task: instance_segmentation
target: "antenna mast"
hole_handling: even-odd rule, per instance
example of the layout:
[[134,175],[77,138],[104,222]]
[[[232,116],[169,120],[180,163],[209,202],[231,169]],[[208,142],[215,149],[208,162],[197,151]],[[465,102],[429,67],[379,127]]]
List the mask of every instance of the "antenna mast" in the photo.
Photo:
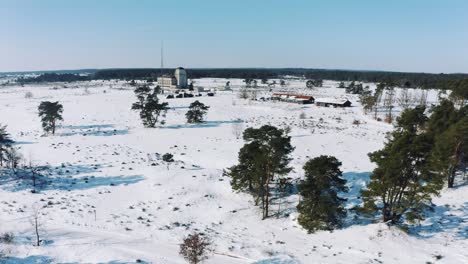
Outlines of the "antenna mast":
[[161,64],[160,68],[161,74],[161,78],[163,75],[163,41],[161,41],[161,55],[160,53]]

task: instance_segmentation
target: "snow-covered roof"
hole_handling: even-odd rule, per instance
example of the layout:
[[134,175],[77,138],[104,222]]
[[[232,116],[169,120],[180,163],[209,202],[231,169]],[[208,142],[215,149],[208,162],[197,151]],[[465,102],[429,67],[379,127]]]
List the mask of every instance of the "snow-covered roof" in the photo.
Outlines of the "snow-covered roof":
[[350,100],[345,99],[333,98],[319,98],[314,101],[317,103],[322,103],[339,104],[343,104],[349,101]]

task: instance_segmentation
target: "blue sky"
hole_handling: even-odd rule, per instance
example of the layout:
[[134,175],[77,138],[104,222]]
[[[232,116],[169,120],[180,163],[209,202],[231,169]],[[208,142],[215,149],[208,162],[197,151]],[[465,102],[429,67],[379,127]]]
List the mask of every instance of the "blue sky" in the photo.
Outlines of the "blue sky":
[[160,44],[164,40],[165,54],[165,67],[293,67],[431,72],[468,72],[468,0],[458,0],[297,0],[113,0],[0,0],[0,71],[17,71],[121,67],[160,67]]

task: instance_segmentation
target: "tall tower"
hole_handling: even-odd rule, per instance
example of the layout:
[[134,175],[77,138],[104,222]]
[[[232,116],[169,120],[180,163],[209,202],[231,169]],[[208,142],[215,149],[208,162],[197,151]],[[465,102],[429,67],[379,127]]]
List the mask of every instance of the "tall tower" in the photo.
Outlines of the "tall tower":
[[187,74],[184,68],[180,67],[179,67],[175,69],[175,74],[174,74],[177,81],[177,88],[181,88],[182,89],[187,88]]

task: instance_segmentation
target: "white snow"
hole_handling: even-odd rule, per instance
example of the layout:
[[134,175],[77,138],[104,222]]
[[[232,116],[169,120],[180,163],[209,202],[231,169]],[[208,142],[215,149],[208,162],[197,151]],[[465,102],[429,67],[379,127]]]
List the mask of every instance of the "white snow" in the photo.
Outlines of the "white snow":
[[[132,88],[115,81],[76,83],[64,88],[60,85],[8,86],[0,88],[0,124],[6,125],[23,156],[37,165],[50,165],[53,169],[52,182],[41,192],[32,195],[29,181],[21,184],[6,177],[0,178],[0,233],[11,232],[16,235],[15,244],[0,247],[10,258],[7,263],[133,263],[138,259],[151,263],[186,263],[178,253],[180,241],[194,229],[209,234],[215,246],[215,252],[205,263],[427,263],[468,263],[467,186],[443,191],[441,196],[434,199],[436,209],[421,226],[413,226],[410,233],[379,223],[359,223],[348,218],[346,227],[337,231],[308,234],[296,222],[298,195],[292,195],[283,202],[281,217],[273,216],[263,221],[249,194],[232,192],[228,178],[222,177],[222,170],[236,163],[238,150],[244,143],[233,134],[235,125],[240,118],[244,127],[258,127],[266,123],[291,128],[292,143],[295,148],[292,164],[294,170],[289,176],[299,180],[303,175],[302,166],[310,158],[321,155],[335,155],[343,164],[341,168],[350,185],[348,208],[359,204],[359,191],[365,184],[373,167],[366,154],[382,147],[387,133],[393,129],[391,125],[376,121],[364,114],[356,96],[344,94],[344,89],[338,89],[336,82],[326,81],[323,88],[305,92],[305,80],[288,80],[288,86],[272,88],[274,92],[310,93],[316,98],[348,98],[354,105],[350,108],[329,108],[274,101],[257,101],[238,99],[237,92],[243,81],[230,79],[232,91],[217,92],[215,97],[168,99],[171,109],[167,114],[167,123],[160,128],[150,129],[142,126],[137,112],[129,110],[135,98]],[[64,105],[64,120],[56,135],[43,136],[37,109],[40,101],[58,101]],[[198,125],[185,124],[185,114],[189,104],[196,99],[210,106],[205,123]],[[41,232],[45,243],[39,247],[33,246],[34,237],[30,217],[34,206],[41,206]],[[195,85],[210,89],[224,87],[227,79],[196,79]],[[167,166],[155,154],[173,153],[175,162]],[[429,103],[436,101],[438,91],[430,91]],[[28,90],[35,94],[31,100],[23,97]],[[271,94],[267,88],[258,97]],[[306,119],[300,119],[300,113],[305,113]],[[273,214],[278,209],[274,203]],[[356,119],[360,125],[352,125]]]

